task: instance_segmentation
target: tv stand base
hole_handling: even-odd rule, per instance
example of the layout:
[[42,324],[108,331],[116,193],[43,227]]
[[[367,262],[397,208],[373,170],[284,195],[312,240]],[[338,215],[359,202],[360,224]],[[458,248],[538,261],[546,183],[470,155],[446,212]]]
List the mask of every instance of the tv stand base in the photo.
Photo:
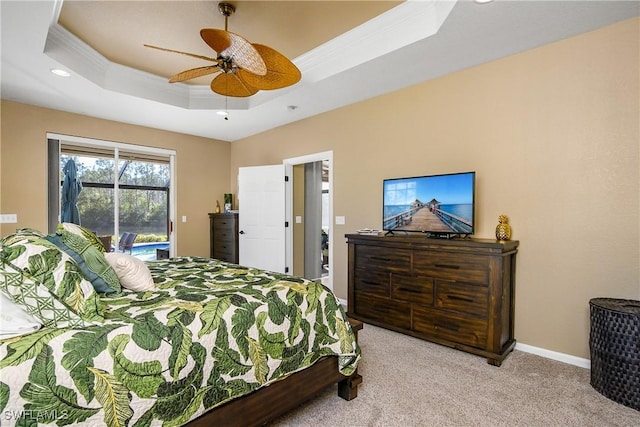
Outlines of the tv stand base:
[[443,233],[431,232],[427,232],[426,234],[428,238],[445,239],[449,239],[460,238],[465,239],[469,237],[469,234],[451,233]]

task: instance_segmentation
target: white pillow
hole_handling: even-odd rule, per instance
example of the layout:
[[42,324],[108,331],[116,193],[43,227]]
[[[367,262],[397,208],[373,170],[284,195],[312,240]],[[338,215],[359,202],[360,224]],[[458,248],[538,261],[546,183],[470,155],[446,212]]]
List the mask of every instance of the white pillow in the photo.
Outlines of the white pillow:
[[123,287],[134,291],[141,292],[156,289],[150,272],[146,264],[141,260],[131,255],[118,252],[108,252],[104,254],[107,261],[115,271]]
[[28,313],[21,307],[6,296],[0,291],[0,339],[5,339],[30,333],[36,331],[42,326],[33,316]]

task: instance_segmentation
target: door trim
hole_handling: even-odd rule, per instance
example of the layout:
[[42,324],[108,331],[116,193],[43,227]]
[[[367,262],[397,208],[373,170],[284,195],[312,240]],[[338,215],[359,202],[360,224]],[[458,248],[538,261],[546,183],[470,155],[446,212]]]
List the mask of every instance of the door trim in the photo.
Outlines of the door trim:
[[[289,177],[293,176],[293,166],[308,163],[319,161],[327,161],[328,165],[329,205],[329,219],[330,223],[329,232],[329,265],[326,286],[333,291],[333,269],[334,261],[333,246],[334,242],[333,209],[333,201],[334,197],[333,190],[333,150],[285,159],[283,160],[285,175]],[[293,186],[292,177],[285,184],[285,220],[291,225],[285,229],[285,261],[287,266],[293,269]]]

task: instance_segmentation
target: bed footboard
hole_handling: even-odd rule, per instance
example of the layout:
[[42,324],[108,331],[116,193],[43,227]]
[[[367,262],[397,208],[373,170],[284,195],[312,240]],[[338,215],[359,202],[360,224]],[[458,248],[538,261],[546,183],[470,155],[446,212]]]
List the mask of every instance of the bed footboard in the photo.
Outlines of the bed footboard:
[[[331,385],[338,383],[338,395],[346,400],[354,399],[357,395],[357,387],[362,382],[362,378],[357,371],[347,378],[339,372],[336,356],[329,356],[320,360],[310,367],[306,369],[295,373],[286,378],[238,399],[232,400],[188,423],[187,427],[224,426],[258,426],[273,420],[310,399]],[[356,335],[363,326],[362,322],[350,319],[349,321]]]

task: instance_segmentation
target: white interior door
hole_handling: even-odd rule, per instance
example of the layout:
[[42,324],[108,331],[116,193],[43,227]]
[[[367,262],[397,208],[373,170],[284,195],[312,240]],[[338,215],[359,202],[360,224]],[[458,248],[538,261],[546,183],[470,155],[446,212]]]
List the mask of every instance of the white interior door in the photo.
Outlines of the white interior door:
[[281,273],[285,273],[285,196],[284,165],[264,166],[239,168],[238,183],[239,221],[239,263],[243,265]]

